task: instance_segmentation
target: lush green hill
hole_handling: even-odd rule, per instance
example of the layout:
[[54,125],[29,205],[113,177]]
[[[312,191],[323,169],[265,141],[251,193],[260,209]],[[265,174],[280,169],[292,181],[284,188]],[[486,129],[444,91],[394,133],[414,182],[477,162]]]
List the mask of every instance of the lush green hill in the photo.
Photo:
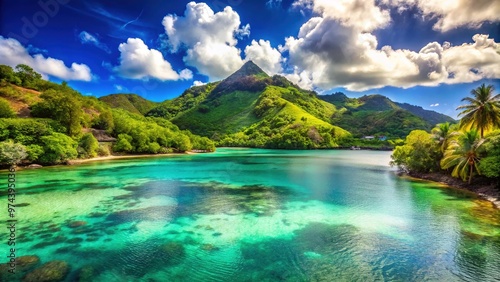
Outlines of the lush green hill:
[[126,110],[130,112],[143,115],[145,114],[158,105],[158,103],[147,100],[140,96],[135,94],[112,94],[105,96],[101,97],[98,99],[109,105],[113,108],[118,108]]
[[408,135],[412,130],[419,129],[429,130],[438,123],[449,122],[454,122],[453,119],[445,115],[432,111],[424,110],[423,108],[406,104],[402,104],[394,102],[382,95],[368,95],[358,98],[350,98],[342,93],[338,92],[333,94],[319,96],[319,98],[336,106],[339,109],[332,119],[333,123],[347,129],[359,137],[366,135],[383,135],[392,138],[402,138]]
[[181,128],[219,141],[219,145],[228,146],[239,146],[285,148],[328,148],[338,146],[340,139],[350,135],[347,131],[330,123],[332,117],[336,111],[335,106],[319,99],[315,92],[308,91],[301,89],[283,77],[277,75],[270,77],[256,65],[252,62],[247,62],[242,68],[221,82],[190,88],[179,97],[175,99],[161,103],[158,107],[152,109],[147,115],[170,119]]
[[177,117],[181,113],[183,113],[195,107],[205,100],[211,92],[219,83],[210,83],[205,85],[199,86],[195,86],[188,89],[178,97],[172,100],[168,100],[161,103],[149,111],[146,116],[160,117],[170,119]]
[[[134,109],[139,112],[146,112],[154,104],[136,95],[123,95],[107,96],[111,100],[125,107],[133,107],[131,111],[111,108],[108,104],[94,97],[84,96],[64,83],[58,84],[43,80],[40,75],[24,64],[15,71],[10,66],[0,65],[0,167],[21,162],[27,163],[58,164],[77,158],[87,158],[99,155],[108,155],[111,151],[121,153],[152,153],[183,152],[193,149],[211,151],[215,150],[214,142],[205,137],[195,135],[188,131],[182,131],[170,121],[162,118],[146,117],[140,113],[133,113]],[[111,144],[100,141],[96,139],[117,140]]]

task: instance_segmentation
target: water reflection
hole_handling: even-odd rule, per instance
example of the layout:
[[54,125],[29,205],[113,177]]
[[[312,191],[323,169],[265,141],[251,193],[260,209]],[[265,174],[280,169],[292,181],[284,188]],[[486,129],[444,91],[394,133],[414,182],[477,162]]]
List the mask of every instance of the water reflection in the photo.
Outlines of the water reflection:
[[[20,185],[19,201],[25,204],[19,207],[19,254],[32,262],[18,278],[38,269],[52,268],[47,273],[66,273],[66,280],[111,281],[349,281],[454,281],[459,280],[492,281],[500,277],[500,213],[488,203],[450,189],[443,189],[426,182],[414,182],[396,177],[387,164],[390,152],[312,151],[281,151],[273,150],[223,149],[214,154],[97,163],[79,166],[49,168],[36,171],[19,171],[19,180],[28,179]],[[6,230],[0,229],[0,237],[7,237]]]

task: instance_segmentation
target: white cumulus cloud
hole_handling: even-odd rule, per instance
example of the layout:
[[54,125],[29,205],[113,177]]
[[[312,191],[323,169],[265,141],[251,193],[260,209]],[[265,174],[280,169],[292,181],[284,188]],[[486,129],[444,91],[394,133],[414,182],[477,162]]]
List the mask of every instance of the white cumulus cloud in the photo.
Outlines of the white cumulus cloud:
[[[465,43],[455,47],[448,43],[430,42],[419,50],[395,49],[390,46],[379,46],[378,40],[371,30],[384,27],[390,20],[385,12],[377,8],[373,1],[346,1],[299,0],[294,3],[313,10],[318,14],[302,25],[297,37],[288,37],[285,44],[280,51],[289,53],[288,64],[294,71],[286,76],[303,87],[329,89],[335,87],[344,87],[352,91],[361,91],[388,86],[407,88],[418,85],[435,86],[443,83],[448,84],[472,82],[487,78],[500,78],[500,45],[486,35],[476,34],[473,38],[473,43]],[[349,13],[344,9],[354,9],[354,18],[360,22],[347,19]]]
[[443,44],[444,51],[443,52],[442,61],[446,68],[450,76],[444,81],[447,83],[462,83],[478,81],[484,78],[489,78],[496,79],[500,78],[500,44],[487,35],[481,34],[477,34],[472,37],[474,43],[466,43],[456,46],[452,46],[448,43]]
[[56,58],[46,57],[41,54],[30,55],[27,49],[18,41],[12,38],[7,38],[0,36],[0,64],[8,65],[14,67],[19,64],[25,64],[29,66],[46,78],[50,76],[56,77],[65,80],[73,80],[88,81],[92,80],[92,74],[90,68],[84,64],[72,63],[71,67],[67,67],[63,61]]
[[201,81],[195,80],[197,81],[194,81],[192,86],[202,86],[206,84],[207,83],[205,83]]
[[397,7],[407,7],[416,6],[425,18],[435,18],[437,21],[433,27],[436,30],[444,32],[461,27],[478,28],[485,22],[496,22],[500,21],[500,1],[496,0],[455,0],[451,1],[435,0],[382,0],[382,3]]
[[185,63],[190,66],[194,67],[202,74],[206,75],[212,80],[224,78],[242,66],[243,62],[241,58],[241,50],[236,47],[238,37],[249,35],[250,27],[247,23],[244,27],[240,27],[241,23],[239,15],[228,6],[222,11],[215,13],[206,3],[199,3],[191,2],[186,5],[186,9],[183,16],[171,15],[164,16],[163,23],[170,47],[172,52],[177,52],[181,49],[186,49],[187,54],[184,58]]
[[140,38],[129,38],[126,43],[121,43],[119,46],[119,51],[121,52],[119,65],[113,68],[115,71],[123,77],[133,79],[146,79],[153,78],[164,81],[169,80],[178,80],[182,79],[187,80],[192,78],[193,74],[189,69],[184,69],[178,73],[172,69],[171,63],[164,59],[160,51],[154,49],[150,49]]
[[275,74],[279,73],[283,70],[281,64],[283,60],[281,53],[276,49],[272,47],[269,41],[263,40],[262,39],[258,41],[252,40],[251,45],[248,45],[245,49],[245,54],[246,60],[251,60],[263,69],[266,73],[271,74]]
[[329,18],[340,22],[342,25],[355,27],[363,31],[368,32],[386,26],[391,21],[389,10],[387,9],[383,9],[375,4],[375,0],[338,0],[334,1],[330,0],[296,0],[293,5],[296,7],[311,9],[318,14],[320,14],[325,18]]

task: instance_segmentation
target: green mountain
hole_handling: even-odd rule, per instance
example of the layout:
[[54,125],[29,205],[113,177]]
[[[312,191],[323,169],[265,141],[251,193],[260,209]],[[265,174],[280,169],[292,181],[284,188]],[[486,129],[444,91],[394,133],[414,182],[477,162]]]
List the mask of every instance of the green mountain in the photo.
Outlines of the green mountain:
[[335,106],[319,99],[315,92],[308,91],[301,89],[283,77],[276,75],[271,77],[250,60],[240,69],[227,78],[219,82],[191,88],[187,90],[178,98],[164,102],[147,113],[148,116],[163,117],[169,119],[180,128],[189,130],[194,133],[217,140],[219,145],[284,148],[326,148],[338,146],[340,139],[345,138],[351,135],[347,131],[330,123],[332,117],[337,111]]
[[120,108],[129,111],[129,112],[144,115],[157,105],[158,103],[147,100],[140,96],[135,94],[113,94],[101,97],[98,99],[109,105],[113,108]]
[[342,93],[318,96],[315,92],[302,89],[290,82],[284,77],[278,75],[270,76],[250,60],[238,70],[224,80],[190,88],[186,90],[177,98],[154,104],[135,95],[117,94],[100,98],[113,107],[121,108],[135,113],[139,112],[148,117],[162,118],[170,121],[182,130],[187,130],[195,134],[211,138],[220,146],[239,146],[281,148],[328,148],[356,144],[351,134],[357,137],[368,135],[384,135],[390,138],[404,138],[411,130],[418,129],[430,130],[437,123],[448,121],[453,122],[450,117],[414,106],[394,102],[382,95],[371,95],[358,98],[350,98]]
[[367,135],[385,135],[391,137],[398,137],[402,138],[409,134],[409,132],[415,129],[420,129],[429,130],[438,123],[449,122],[454,123],[455,121],[450,117],[433,111],[425,110],[423,108],[407,104],[396,103],[384,96],[380,95],[368,95],[358,98],[349,98],[344,94],[339,92],[329,95],[318,96],[319,98],[333,104],[339,109],[332,122],[342,127],[347,128],[354,134],[358,136]]

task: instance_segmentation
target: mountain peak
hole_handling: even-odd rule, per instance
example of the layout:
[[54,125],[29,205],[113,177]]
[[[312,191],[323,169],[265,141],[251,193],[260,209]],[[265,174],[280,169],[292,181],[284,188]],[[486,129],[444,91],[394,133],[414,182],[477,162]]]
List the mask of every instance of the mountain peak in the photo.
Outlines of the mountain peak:
[[242,67],[227,78],[226,79],[226,80],[230,80],[237,79],[248,76],[259,76],[268,77],[267,73],[266,73],[257,65],[252,61],[250,60],[245,63]]
[[224,93],[230,93],[237,90],[242,91],[246,91],[255,92],[262,91],[267,85],[265,80],[269,78],[269,77],[261,68],[251,61],[248,61],[237,71],[219,83],[216,87],[212,92],[212,97],[216,97]]

